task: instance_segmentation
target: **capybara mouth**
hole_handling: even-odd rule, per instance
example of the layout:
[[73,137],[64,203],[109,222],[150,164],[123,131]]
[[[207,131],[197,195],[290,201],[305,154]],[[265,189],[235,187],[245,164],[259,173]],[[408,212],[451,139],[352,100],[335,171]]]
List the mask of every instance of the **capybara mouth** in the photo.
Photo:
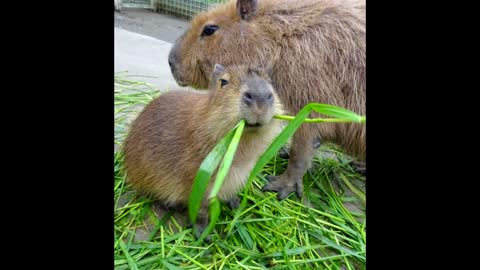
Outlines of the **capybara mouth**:
[[185,81],[176,80],[177,84],[181,87],[185,87],[188,86],[188,83],[184,82]]
[[251,128],[258,128],[263,126],[262,124],[258,123],[248,123],[248,121],[245,125],[246,127]]

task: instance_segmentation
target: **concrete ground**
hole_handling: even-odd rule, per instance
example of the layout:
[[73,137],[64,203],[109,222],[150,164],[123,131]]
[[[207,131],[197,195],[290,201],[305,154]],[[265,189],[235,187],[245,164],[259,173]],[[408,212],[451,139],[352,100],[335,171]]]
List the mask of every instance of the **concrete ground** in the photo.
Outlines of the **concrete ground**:
[[125,9],[120,13],[115,11],[114,53],[115,61],[114,68],[115,72],[127,71],[129,75],[133,75],[130,79],[138,81],[144,81],[152,84],[157,88],[163,91],[179,87],[171,74],[168,63],[168,55],[172,46],[175,41],[188,27],[189,23],[187,21],[156,13],[148,10],[134,9]]

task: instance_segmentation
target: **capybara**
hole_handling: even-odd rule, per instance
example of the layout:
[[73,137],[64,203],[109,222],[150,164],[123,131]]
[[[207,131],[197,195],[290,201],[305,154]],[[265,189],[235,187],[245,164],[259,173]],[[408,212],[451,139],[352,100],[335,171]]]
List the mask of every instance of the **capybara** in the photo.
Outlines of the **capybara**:
[[[169,63],[173,75],[178,83],[183,86],[189,85],[201,89],[208,87],[209,73],[214,63],[220,62],[226,65],[246,65],[272,67],[272,83],[287,113],[295,114],[307,104],[312,102],[329,104],[343,107],[361,115],[366,115],[366,84],[365,5],[364,1],[314,0],[233,0],[193,17],[191,26],[176,42],[169,55]],[[270,181],[263,189],[278,192],[278,199],[283,199],[294,190],[299,198],[303,193],[303,177],[320,143],[332,142],[341,146],[345,152],[361,162],[365,161],[366,149],[366,124],[328,123],[303,124],[294,135],[292,139],[289,162],[286,171],[281,175],[268,177]],[[312,113],[310,117],[318,117],[318,113]]]
[[[246,124],[231,167],[218,195],[219,199],[233,207],[238,206],[239,198],[235,195],[244,185],[257,160],[282,129],[282,122],[272,117],[282,113],[282,106],[270,82],[268,71],[262,69],[258,70],[243,66],[224,67],[218,63],[211,74],[212,78],[208,91],[178,90],[164,93],[147,105],[133,122],[124,144],[124,166],[128,183],[140,193],[152,196],[166,206],[175,209],[186,207],[196,174],[202,162],[213,148],[241,119],[245,119]],[[195,225],[198,233],[202,232],[208,223],[208,201],[205,196]],[[209,193],[212,187],[213,179],[207,191]]]

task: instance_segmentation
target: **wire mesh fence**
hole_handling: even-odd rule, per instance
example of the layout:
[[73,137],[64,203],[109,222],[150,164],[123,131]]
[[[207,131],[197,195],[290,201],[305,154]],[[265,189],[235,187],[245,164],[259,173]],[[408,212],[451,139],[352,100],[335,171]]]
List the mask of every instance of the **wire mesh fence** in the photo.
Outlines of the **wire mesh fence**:
[[160,13],[171,15],[187,19],[191,19],[194,15],[202,11],[207,10],[214,5],[224,2],[228,0],[121,0],[121,8],[134,8],[149,9],[154,10]]
[[121,3],[121,7],[124,8],[135,8],[150,9],[154,9],[154,0],[122,0]]
[[190,19],[196,14],[202,11],[208,10],[211,7],[216,4],[225,2],[227,0],[158,0],[157,5],[157,11],[165,14],[172,15],[188,19]]

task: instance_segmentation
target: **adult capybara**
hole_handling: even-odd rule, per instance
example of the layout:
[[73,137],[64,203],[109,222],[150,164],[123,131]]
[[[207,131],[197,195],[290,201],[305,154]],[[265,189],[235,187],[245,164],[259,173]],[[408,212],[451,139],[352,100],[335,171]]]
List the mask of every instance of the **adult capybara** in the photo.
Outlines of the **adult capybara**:
[[[311,102],[325,103],[347,108],[361,115],[366,115],[365,6],[363,2],[332,0],[233,0],[193,17],[190,27],[176,42],[169,55],[169,62],[173,76],[180,85],[190,85],[197,88],[206,88],[209,81],[209,73],[213,65],[218,62],[228,65],[243,64],[255,66],[273,66],[272,82],[282,102],[289,113],[296,114],[302,107]],[[303,124],[293,137],[287,171],[278,177],[269,176],[270,181],[263,190],[278,191],[278,199],[282,199],[295,190],[300,198],[303,193],[303,176],[311,161],[320,142],[331,142],[339,144],[349,154],[361,161],[365,161],[366,143],[366,128],[364,124]],[[318,117],[315,112],[310,117]]]

